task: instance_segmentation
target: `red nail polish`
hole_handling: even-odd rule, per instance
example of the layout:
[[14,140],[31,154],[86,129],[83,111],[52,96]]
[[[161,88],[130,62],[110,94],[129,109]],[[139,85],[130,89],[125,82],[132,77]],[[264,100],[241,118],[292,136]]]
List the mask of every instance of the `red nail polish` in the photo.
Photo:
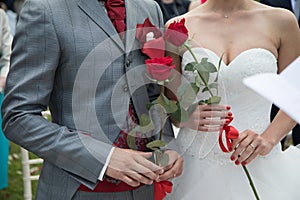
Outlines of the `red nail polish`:
[[231,151],[232,151],[232,147],[229,147],[228,150]]
[[232,161],[236,159],[234,158],[236,157],[232,156],[230,158]]
[[237,159],[235,162],[236,165],[239,165],[240,163]]
[[230,112],[228,112],[228,116],[230,116],[231,118],[232,114],[231,112]]
[[241,163],[243,164],[242,165],[244,166],[248,163],[245,161]]
[[225,120],[225,124],[230,124],[228,123],[232,122],[233,118],[228,118]]
[[226,106],[226,109],[229,110],[230,110],[231,107],[230,106]]

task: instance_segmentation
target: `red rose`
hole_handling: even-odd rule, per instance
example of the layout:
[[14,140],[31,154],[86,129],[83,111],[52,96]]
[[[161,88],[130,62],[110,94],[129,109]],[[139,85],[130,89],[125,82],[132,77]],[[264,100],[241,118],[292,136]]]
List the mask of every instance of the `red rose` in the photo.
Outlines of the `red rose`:
[[143,47],[143,46],[146,41],[146,35],[151,32],[154,34],[154,38],[158,38],[162,36],[162,32],[155,26],[150,22],[149,18],[146,18],[143,24],[137,24],[136,29],[136,39],[140,42],[140,46]]
[[179,21],[175,21],[169,25],[168,29],[166,31],[164,36],[167,41],[179,47],[180,46],[188,39],[188,31],[184,24],[185,24],[185,17],[178,22]]
[[172,65],[172,58],[169,56],[165,57],[163,57],[159,58],[149,59],[145,61],[147,69],[148,74],[154,79],[158,81],[164,81],[168,79],[171,75],[172,73],[172,69],[176,68],[175,67],[175,65]]
[[149,42],[144,43],[144,45],[142,49],[142,52],[151,58],[151,59],[155,58],[164,57],[165,51],[165,43],[163,38],[161,37],[157,38],[159,39],[154,39],[149,41]]

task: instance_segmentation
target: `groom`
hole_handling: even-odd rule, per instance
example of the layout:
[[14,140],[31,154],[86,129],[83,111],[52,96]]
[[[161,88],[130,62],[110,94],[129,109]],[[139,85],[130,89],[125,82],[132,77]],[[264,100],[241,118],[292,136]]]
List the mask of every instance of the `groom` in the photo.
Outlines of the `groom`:
[[[109,0],[105,2],[99,2],[95,0],[27,0],[21,12],[14,41],[10,72],[8,77],[3,106],[3,126],[6,137],[44,159],[44,163],[39,180],[36,199],[51,199],[55,200],[64,199],[153,199],[153,181],[167,180],[181,174],[182,160],[176,153],[177,159],[164,168],[156,165],[148,159],[153,154],[128,149],[126,135],[142,114],[148,113],[146,103],[158,96],[160,91],[153,85],[143,85],[144,63],[146,58],[141,55],[138,43],[135,39],[135,29],[137,24],[142,24],[147,17],[155,26],[162,27],[163,23],[161,12],[157,4],[151,0],[125,0],[125,5],[122,0]],[[52,111],[52,123],[44,119],[40,113],[48,108]],[[145,138],[134,139],[138,150],[145,150]],[[170,126],[166,126],[167,132],[172,133]]]

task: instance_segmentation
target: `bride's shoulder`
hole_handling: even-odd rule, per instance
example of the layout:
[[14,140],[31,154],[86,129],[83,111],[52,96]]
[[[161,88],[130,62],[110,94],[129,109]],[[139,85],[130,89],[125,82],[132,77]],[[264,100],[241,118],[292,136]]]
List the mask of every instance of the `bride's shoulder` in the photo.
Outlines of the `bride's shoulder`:
[[254,10],[256,15],[257,16],[268,21],[268,23],[277,27],[282,28],[283,25],[286,29],[286,26],[292,25],[292,26],[296,24],[297,26],[297,21],[295,15],[290,11],[286,9],[276,7],[272,7],[267,5],[262,4],[257,2]]

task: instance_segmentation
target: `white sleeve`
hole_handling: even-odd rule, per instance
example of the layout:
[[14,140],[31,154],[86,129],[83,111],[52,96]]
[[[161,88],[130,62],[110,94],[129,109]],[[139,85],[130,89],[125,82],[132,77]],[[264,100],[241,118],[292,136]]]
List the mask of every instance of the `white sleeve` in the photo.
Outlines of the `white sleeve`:
[[107,157],[106,161],[102,169],[98,178],[98,180],[102,181],[107,168],[109,163],[114,150],[115,150],[115,146],[114,148],[113,146],[109,153]]

